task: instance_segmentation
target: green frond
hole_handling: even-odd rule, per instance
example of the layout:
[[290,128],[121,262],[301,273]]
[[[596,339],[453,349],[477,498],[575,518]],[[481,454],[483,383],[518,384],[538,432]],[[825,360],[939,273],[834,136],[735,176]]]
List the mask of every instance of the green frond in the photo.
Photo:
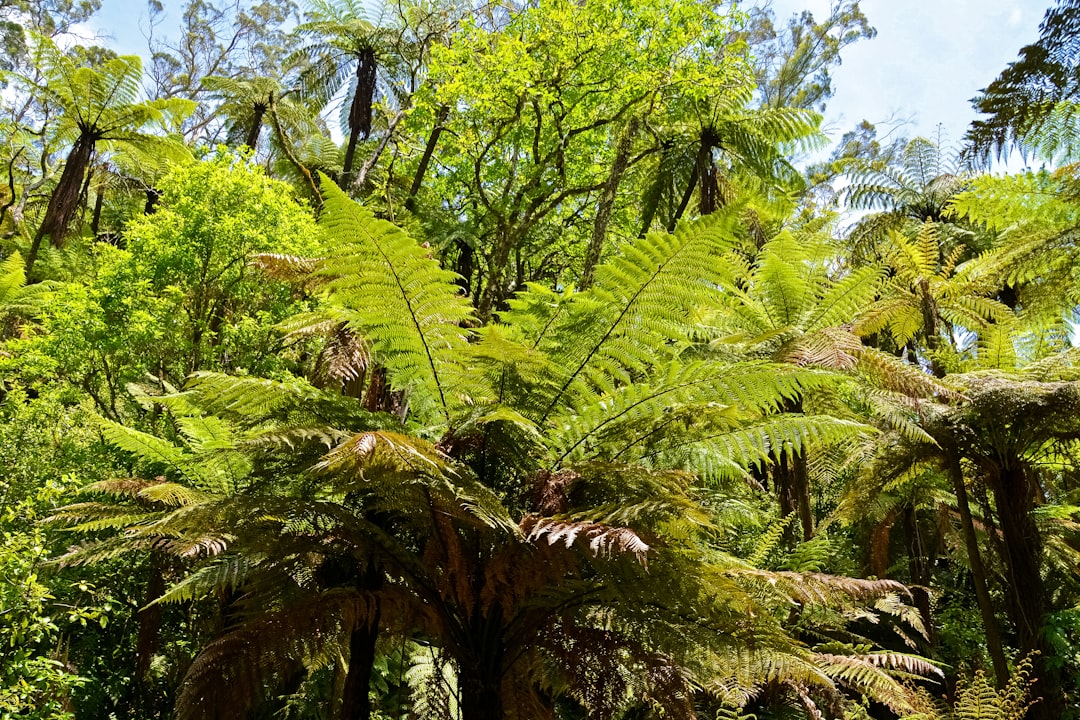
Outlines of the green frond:
[[[913,689],[887,671],[893,659],[905,659],[908,666],[916,666],[913,657],[892,653],[876,655],[845,655],[819,654],[816,658],[822,665],[826,674],[840,685],[850,688],[889,707],[893,712],[903,715],[915,711],[917,702]],[[927,666],[940,675],[940,671],[929,663],[924,661],[918,667]],[[912,675],[906,672],[901,677]]]
[[241,556],[228,555],[215,558],[208,563],[200,567],[182,580],[171,587],[160,597],[153,600],[150,604],[172,604],[190,602],[203,598],[213,592],[240,587],[250,567],[250,562]]
[[757,539],[754,550],[745,560],[750,567],[760,567],[773,552],[781,546],[788,530],[796,519],[794,512],[790,514],[771,523],[767,531]]
[[119,449],[130,453],[143,461],[176,474],[180,477],[197,484],[210,484],[211,479],[204,473],[204,469],[193,456],[167,441],[150,434],[135,430],[110,420],[99,419],[102,435],[107,441]]
[[957,689],[953,712],[954,720],[1023,720],[1029,707],[1034,703],[1030,699],[1032,663],[1030,658],[1025,658],[1017,666],[1005,688],[998,690],[982,670],[978,670],[966,681],[961,681]]
[[[873,431],[871,427],[855,421],[838,419],[831,416],[795,415],[780,415],[713,436],[686,439],[684,443],[700,445],[721,456],[729,458],[740,465],[747,466],[760,464],[770,457],[777,458],[781,453],[800,454],[810,447],[831,445]],[[678,450],[678,446],[663,451]]]
[[18,252],[12,253],[0,263],[0,309],[5,307],[14,300],[17,294],[24,286],[26,281],[25,274],[25,261]]
[[884,269],[874,266],[864,266],[853,270],[829,288],[816,302],[813,310],[804,321],[804,328],[808,331],[840,326],[850,322],[863,309],[868,307],[879,291],[885,273]]
[[549,438],[549,446],[559,454],[554,464],[561,464],[565,458],[602,457],[625,452],[632,446],[625,441],[648,431],[648,445],[661,444],[668,440],[676,442],[692,432],[683,424],[669,421],[684,408],[691,414],[694,408],[708,408],[711,419],[715,421],[720,411],[732,425],[741,417],[750,417],[776,410],[808,390],[830,382],[828,375],[784,365],[746,363],[733,365],[705,362],[686,364],[671,361],[666,368],[660,367],[654,381],[625,385],[580,406],[573,412],[553,416],[554,431]]
[[457,355],[467,344],[467,333],[461,327],[472,320],[472,310],[454,280],[454,275],[442,269],[429,252],[391,223],[376,219],[372,213],[326,182],[323,223],[336,248],[334,255],[322,261],[320,272],[330,277],[328,288],[331,301],[344,309],[351,328],[371,345],[376,360],[387,370],[392,387],[409,391],[410,404],[421,418],[449,422],[453,405]]
[[544,420],[561,407],[573,404],[574,388],[582,384],[604,393],[657,363],[656,349],[687,341],[694,334],[688,319],[691,310],[718,297],[718,288],[729,284],[723,256],[732,243],[730,211],[690,224],[683,224],[672,234],[651,234],[626,247],[621,255],[596,269],[596,284],[586,292],[575,295],[569,308],[552,321],[552,327],[541,339],[539,348],[559,357],[564,370],[556,391],[545,398]]

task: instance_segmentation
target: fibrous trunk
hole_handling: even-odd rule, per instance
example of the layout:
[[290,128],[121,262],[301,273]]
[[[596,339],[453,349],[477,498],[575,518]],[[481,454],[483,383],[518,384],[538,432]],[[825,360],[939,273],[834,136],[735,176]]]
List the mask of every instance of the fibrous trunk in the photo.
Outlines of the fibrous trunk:
[[358,57],[356,76],[356,89],[352,99],[349,117],[350,135],[339,185],[346,192],[351,180],[356,148],[361,135],[366,139],[370,134],[372,123],[372,109],[376,84],[377,59],[374,51],[369,49],[361,52]]
[[[812,539],[814,532],[814,521],[810,499],[808,471],[805,454],[785,451],[778,457],[774,466],[774,478],[782,515],[787,516],[793,513],[797,515],[799,525],[801,540],[806,541]],[[797,538],[795,533],[789,533],[789,539],[795,542]]]
[[342,695],[342,719],[347,720],[370,720],[372,713],[372,705],[370,699],[370,686],[375,660],[376,647],[379,631],[379,612],[376,608],[372,621],[367,625],[355,629],[350,636],[350,657]]
[[254,112],[245,142],[246,146],[255,150],[262,127],[263,117],[268,106],[259,102],[254,107]]
[[1033,693],[1043,698],[1029,710],[1028,720],[1048,720],[1060,718],[1063,708],[1059,673],[1054,667],[1051,648],[1043,632],[1046,616],[1046,594],[1040,568],[1042,540],[1032,515],[1037,491],[1036,481],[1024,463],[1015,461],[1002,464],[990,473],[990,482],[999,519],[1005,553],[1009,613],[1015,627],[1019,649],[1023,655],[1038,653],[1033,662],[1038,682]]
[[62,247],[70,223],[78,207],[83,180],[94,150],[95,141],[91,136],[81,135],[76,141],[67,158],[59,181],[51,196],[42,222],[33,240],[26,262],[26,273],[29,277],[36,261],[43,239],[48,236],[53,246]]
[[973,521],[961,464],[954,451],[949,458],[949,473],[957,503],[962,531],[976,594],[987,642],[987,649],[991,657],[997,688],[1004,688],[1008,682],[1009,673],[999,626],[995,615],[987,581],[987,575],[980,551]]

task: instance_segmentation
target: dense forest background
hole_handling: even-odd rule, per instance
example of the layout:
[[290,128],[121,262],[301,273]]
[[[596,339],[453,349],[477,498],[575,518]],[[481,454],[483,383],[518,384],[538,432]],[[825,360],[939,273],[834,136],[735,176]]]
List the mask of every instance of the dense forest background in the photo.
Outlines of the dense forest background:
[[[164,8],[152,0],[149,63],[83,42],[71,31],[97,11],[97,0],[0,0],[0,718],[608,719],[707,718],[1051,719],[1080,717],[1080,362],[1073,340],[1080,296],[1080,1],[1061,0],[1047,11],[1038,36],[973,102],[980,115],[958,148],[927,138],[882,137],[864,121],[828,151],[820,123],[845,49],[876,34],[855,0],[836,0],[826,18],[690,0],[572,0],[463,4],[454,0],[187,2],[178,28],[161,29]],[[988,173],[993,158],[1018,152],[1038,171]]]

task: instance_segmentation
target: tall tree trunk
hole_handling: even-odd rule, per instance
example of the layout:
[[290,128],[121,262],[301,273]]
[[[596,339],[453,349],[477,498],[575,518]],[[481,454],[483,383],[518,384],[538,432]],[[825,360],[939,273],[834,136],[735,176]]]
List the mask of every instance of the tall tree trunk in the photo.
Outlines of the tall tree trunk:
[[515,244],[515,239],[514,235],[509,227],[501,227],[497,235],[495,247],[490,260],[487,280],[480,297],[477,313],[482,322],[489,320],[498,302],[502,300],[506,291],[505,273],[508,266],[511,252]]
[[640,124],[637,117],[631,117],[620,138],[615,157],[608,177],[605,183],[599,200],[590,240],[578,288],[584,290],[591,286],[595,267],[599,261],[619,186],[629,164],[632,144]]
[[156,715],[156,701],[151,673],[152,661],[160,646],[163,608],[160,604],[150,604],[166,591],[165,574],[165,560],[156,552],[151,552],[148,562],[148,578],[141,610],[137,613],[137,622],[135,676],[131,685],[131,695],[137,716],[152,717]]
[[68,227],[77,209],[84,177],[95,147],[95,139],[81,134],[68,154],[60,179],[49,200],[44,217],[32,242],[26,261],[26,276],[30,277],[44,238],[49,236],[52,246],[62,247]]
[[790,453],[784,450],[775,462],[774,469],[774,478],[782,515],[786,516],[795,513],[799,524],[800,533],[788,532],[788,538],[790,542],[807,541],[814,536],[814,522],[809,493],[809,485],[808,470],[804,453]]
[[419,192],[439,139],[444,128],[444,124],[449,114],[449,106],[441,105],[437,111],[434,125],[428,138],[410,187],[408,197],[405,204],[407,209],[411,211],[415,210],[415,199]]
[[[666,229],[669,233],[674,231],[688,206],[694,191],[698,184],[699,170],[698,164],[696,162],[683,195],[680,200],[680,203],[668,224]],[[651,218],[648,226],[644,224],[640,236],[643,238],[651,224]]]
[[455,241],[459,251],[459,255],[455,267],[455,271],[459,277],[458,284],[462,289],[465,296],[471,295],[472,284],[471,280],[475,269],[475,252],[471,245],[459,239]]
[[1043,546],[1041,536],[1032,516],[1037,492],[1036,481],[1026,466],[1016,458],[1011,458],[990,470],[990,482],[999,519],[1005,553],[1005,562],[1008,584],[1008,607],[1017,635],[1017,643],[1022,654],[1039,653],[1034,659],[1035,674],[1038,681],[1033,692],[1043,698],[1029,710],[1028,720],[1057,720],[1062,715],[1063,703],[1060,677],[1051,657],[1053,652],[1043,632],[1046,615],[1046,594],[1040,570],[1040,558]]
[[95,201],[91,219],[91,232],[95,239],[98,237],[100,230],[100,221],[103,208],[104,190],[104,183],[99,183],[95,197]]
[[503,720],[502,694],[501,689],[503,652],[501,614],[496,610],[493,617],[484,617],[478,612],[471,625],[471,651],[468,657],[460,658],[459,691],[462,720]]
[[272,126],[282,149],[290,163],[305,179],[312,193],[312,199],[316,212],[320,211],[322,206],[322,198],[319,188],[319,180],[297,157],[293,152],[288,139],[281,124],[276,108],[272,103],[269,109]]
[[962,467],[956,451],[949,451],[948,471],[956,498],[964,540],[977,600],[984,627],[988,651],[990,655],[995,675],[996,686],[1000,689],[1005,687],[1009,679],[1009,672],[1000,629],[994,612],[992,600],[988,588],[986,571],[981,555],[971,513]]
[[696,162],[699,185],[699,214],[703,217],[715,212],[720,205],[719,181],[717,175],[716,166],[713,161],[712,150],[717,144],[717,138],[711,130],[706,129],[702,134]]
[[[380,630],[381,611],[377,594],[373,599],[374,608],[367,622],[358,627],[354,628],[350,636],[350,648],[347,673],[342,691],[341,720],[370,720],[372,713],[372,705],[370,699],[370,688],[376,656],[376,645]],[[357,584],[359,589],[376,593],[383,588],[383,573],[374,563],[367,563]]]
[[370,134],[372,123],[372,109],[376,84],[377,60],[374,50],[368,49],[361,52],[358,56],[356,75],[356,88],[352,100],[349,117],[350,135],[339,183],[341,189],[347,191],[351,181],[356,148],[361,135],[366,139]]

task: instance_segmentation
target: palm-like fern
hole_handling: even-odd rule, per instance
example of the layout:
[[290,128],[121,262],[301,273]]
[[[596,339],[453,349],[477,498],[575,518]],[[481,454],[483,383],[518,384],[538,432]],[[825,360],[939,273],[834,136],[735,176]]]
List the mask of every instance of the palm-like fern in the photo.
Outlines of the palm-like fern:
[[[842,192],[848,204],[852,209],[872,212],[859,220],[850,232],[847,239],[854,259],[875,259],[879,252],[877,247],[892,231],[902,231],[910,226],[929,222],[940,224],[941,241],[946,255],[959,247],[975,245],[978,239],[969,230],[954,224],[949,203],[955,195],[966,189],[972,180],[971,175],[957,156],[950,156],[941,144],[925,138],[916,138],[906,143],[896,161],[886,164],[879,160],[854,160],[847,171],[852,181]],[[969,254],[978,248],[969,246],[965,252]]]
[[889,263],[894,272],[880,298],[857,317],[854,328],[861,335],[871,335],[887,331],[899,348],[910,347],[917,339],[925,342],[934,375],[943,375],[941,350],[954,342],[958,334],[969,333],[982,337],[993,328],[1009,327],[1013,319],[1011,309],[990,297],[986,284],[957,272],[956,263],[963,251],[957,247],[944,259],[936,226],[925,222],[915,238],[910,239],[895,231],[890,234]]
[[80,65],[74,57],[64,52],[45,36],[35,36],[33,44],[34,64],[40,74],[40,79],[19,75],[11,75],[25,85],[43,102],[58,109],[60,114],[56,132],[61,140],[72,144],[58,184],[54,190],[26,260],[28,274],[36,259],[42,240],[48,236],[54,245],[61,246],[77,206],[84,175],[97,148],[119,146],[131,152],[157,156],[184,157],[187,153],[182,145],[169,138],[146,132],[156,128],[168,129],[193,109],[194,103],[188,100],[172,99],[140,101],[142,65],[138,57],[126,56],[109,59],[98,69]]

